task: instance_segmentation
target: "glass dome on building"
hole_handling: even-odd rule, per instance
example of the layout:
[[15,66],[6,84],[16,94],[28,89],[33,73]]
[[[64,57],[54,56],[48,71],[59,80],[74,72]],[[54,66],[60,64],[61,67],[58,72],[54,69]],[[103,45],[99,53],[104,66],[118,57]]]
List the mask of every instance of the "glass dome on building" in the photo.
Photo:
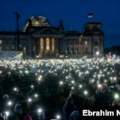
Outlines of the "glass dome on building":
[[50,26],[50,23],[46,17],[42,16],[34,16],[30,17],[25,25],[24,30],[25,32],[26,30],[31,23],[32,28],[33,27],[46,27]]

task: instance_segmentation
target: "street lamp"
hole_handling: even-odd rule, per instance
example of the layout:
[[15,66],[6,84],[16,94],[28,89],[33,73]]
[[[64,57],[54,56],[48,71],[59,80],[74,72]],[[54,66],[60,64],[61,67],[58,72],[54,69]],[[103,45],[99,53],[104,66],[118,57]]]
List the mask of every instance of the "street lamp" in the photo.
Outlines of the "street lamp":
[[98,52],[97,50],[96,53],[97,59],[100,54],[99,50]]

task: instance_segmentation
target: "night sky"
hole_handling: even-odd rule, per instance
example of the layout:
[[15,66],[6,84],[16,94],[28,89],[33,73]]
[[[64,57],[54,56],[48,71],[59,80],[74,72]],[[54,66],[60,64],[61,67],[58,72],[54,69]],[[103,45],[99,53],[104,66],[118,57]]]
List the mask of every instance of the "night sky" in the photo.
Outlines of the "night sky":
[[[64,23],[65,27],[65,29],[70,30],[77,30],[81,32],[83,31],[84,24],[89,21],[100,22],[102,23],[104,32],[105,34],[105,47],[110,47],[116,45],[120,45],[120,0],[0,0],[0,31],[14,31],[16,30],[15,17],[14,12],[19,12],[21,16],[20,19],[20,29],[22,30],[24,26],[25,22],[29,17],[34,15],[37,16],[43,16],[47,17],[51,24],[56,26],[59,24],[59,20],[62,19]],[[94,15],[93,19],[88,19],[87,16],[89,13],[93,13]]]

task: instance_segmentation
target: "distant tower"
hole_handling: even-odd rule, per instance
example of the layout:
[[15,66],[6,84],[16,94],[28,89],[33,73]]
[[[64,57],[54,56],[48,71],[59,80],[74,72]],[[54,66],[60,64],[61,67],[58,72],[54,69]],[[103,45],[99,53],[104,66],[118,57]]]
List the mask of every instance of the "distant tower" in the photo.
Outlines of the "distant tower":
[[16,50],[19,51],[20,50],[19,45],[20,45],[19,34],[19,22],[20,14],[17,12],[15,12],[16,20],[16,28],[17,26],[16,31],[17,35],[16,42]]
[[90,44],[92,44],[88,47],[91,47],[89,49],[91,52],[91,56],[95,57],[97,54],[95,53],[99,53],[99,56],[102,56],[103,55],[103,51],[104,39],[104,34],[102,28],[102,24],[97,22],[90,22],[86,24],[85,25],[85,29],[83,34],[85,38],[86,37],[89,41]]

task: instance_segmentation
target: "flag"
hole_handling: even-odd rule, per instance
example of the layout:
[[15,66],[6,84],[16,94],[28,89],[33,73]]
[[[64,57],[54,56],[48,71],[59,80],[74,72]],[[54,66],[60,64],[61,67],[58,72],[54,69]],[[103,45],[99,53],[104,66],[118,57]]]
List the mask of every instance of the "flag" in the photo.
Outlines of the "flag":
[[88,16],[88,18],[93,18],[94,17],[93,13],[89,13]]

